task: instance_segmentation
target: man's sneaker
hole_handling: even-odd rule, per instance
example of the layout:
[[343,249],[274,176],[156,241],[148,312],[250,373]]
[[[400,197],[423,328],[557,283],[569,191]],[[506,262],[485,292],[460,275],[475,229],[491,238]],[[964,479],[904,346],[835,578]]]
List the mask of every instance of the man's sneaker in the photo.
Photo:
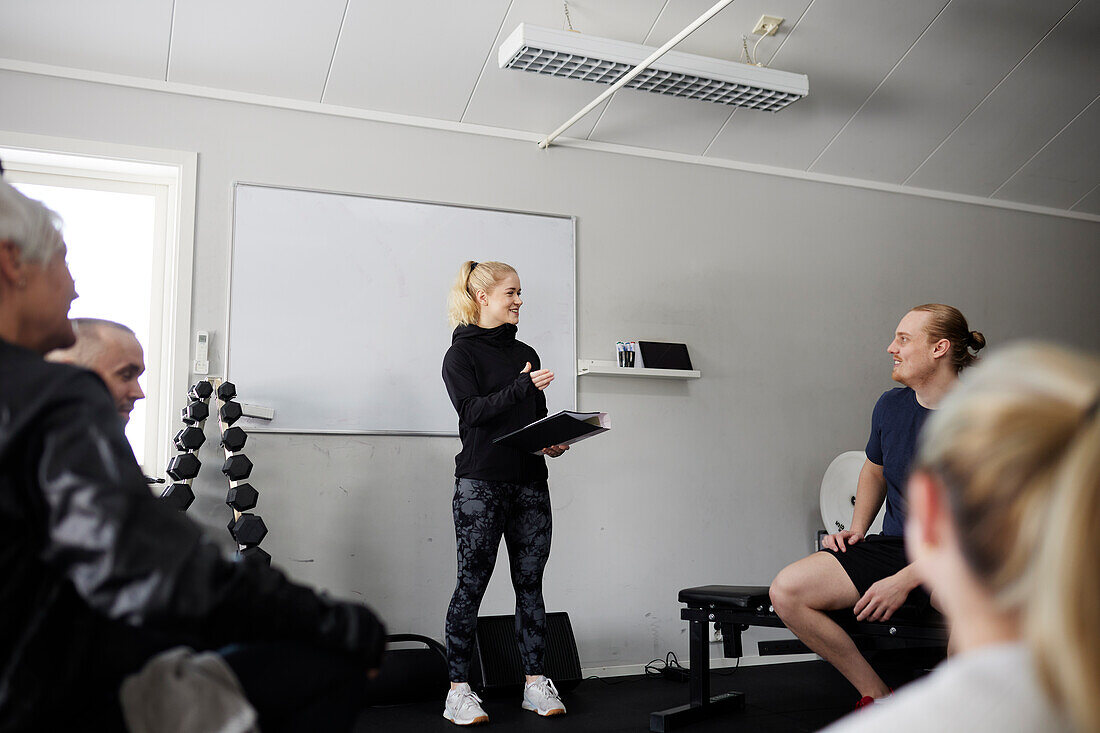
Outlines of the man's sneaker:
[[541,716],[561,715],[566,713],[566,709],[561,700],[558,692],[552,681],[544,676],[540,676],[536,681],[526,684],[523,696],[522,708],[526,710],[535,711]]
[[450,690],[447,694],[443,716],[457,725],[468,725],[484,723],[488,722],[488,716],[480,706],[481,700],[472,690],[468,683],[463,683]]

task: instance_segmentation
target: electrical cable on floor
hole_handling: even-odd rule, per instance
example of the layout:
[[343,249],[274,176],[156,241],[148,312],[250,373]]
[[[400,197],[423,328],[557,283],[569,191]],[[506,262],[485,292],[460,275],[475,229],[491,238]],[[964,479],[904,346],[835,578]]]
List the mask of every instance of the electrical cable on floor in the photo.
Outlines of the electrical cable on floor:
[[[669,679],[679,681],[687,681],[690,677],[690,670],[682,665],[674,652],[670,651],[664,659],[658,658],[652,660],[644,666],[645,677],[652,679]],[[590,675],[582,680],[597,680],[606,685],[612,685],[621,684],[629,680],[629,676],[624,677],[620,680],[613,682],[596,675]],[[718,676],[732,676],[739,668],[742,657],[738,657],[735,666],[724,671],[712,670],[711,673]]]
[[660,678],[678,681],[685,681],[690,678],[690,674],[687,668],[683,667],[679,662],[675,652],[669,651],[664,660],[658,659],[653,660],[645,666],[645,675],[649,678]]
[[601,682],[606,685],[615,685],[630,681],[630,676],[625,676],[614,682],[596,675],[592,675],[582,679],[585,681],[590,680],[596,680]]

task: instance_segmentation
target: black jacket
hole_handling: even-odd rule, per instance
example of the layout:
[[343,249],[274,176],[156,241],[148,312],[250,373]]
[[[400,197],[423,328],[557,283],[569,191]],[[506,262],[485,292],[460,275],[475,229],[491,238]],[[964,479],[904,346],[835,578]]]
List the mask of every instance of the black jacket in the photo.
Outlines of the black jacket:
[[545,394],[534,386],[529,374],[521,373],[526,363],[530,361],[533,371],[541,368],[539,358],[534,349],[515,338],[518,329],[510,323],[485,330],[475,325],[459,326],[454,330],[451,346],[444,357],[442,375],[451,400],[458,414],[462,450],[456,457],[456,477],[519,483],[526,483],[547,479],[546,458],[506,447],[491,445],[492,439],[511,432],[547,415]]
[[252,640],[301,640],[348,652],[376,667],[383,647],[384,629],[373,613],[361,605],[329,601],[263,564],[225,559],[197,525],[151,495],[122,431],[118,415],[102,382],[92,372],[45,361],[31,351],[0,341],[0,732],[32,726],[36,713],[65,703],[68,693],[97,662],[88,658],[91,638],[104,623],[125,624],[186,637],[212,647]]

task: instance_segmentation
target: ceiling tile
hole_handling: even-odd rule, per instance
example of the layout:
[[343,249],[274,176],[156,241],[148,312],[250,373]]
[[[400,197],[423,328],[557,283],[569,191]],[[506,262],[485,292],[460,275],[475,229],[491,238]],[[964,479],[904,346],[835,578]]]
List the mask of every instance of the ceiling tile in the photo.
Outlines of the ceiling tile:
[[1073,206],[1071,210],[1084,213],[1088,213],[1100,215],[1100,186],[1097,186]]
[[288,98],[319,101],[333,54],[347,0],[312,0],[308,3],[261,0],[189,0],[177,2],[168,81],[265,94]]
[[450,120],[460,119],[509,4],[508,0],[497,0],[472,3],[436,3],[428,14],[419,3],[383,3],[352,0],[348,8],[341,37],[323,101],[328,103]]
[[711,156],[805,170],[834,137],[945,5],[947,0],[882,0],[868,3],[863,0],[815,0],[769,62],[770,67],[809,75],[809,96],[776,113],[738,109],[706,153]]
[[1031,0],[953,0],[840,134],[812,166],[813,171],[898,183],[903,182],[1042,38],[1072,6],[1075,0],[1047,0],[1039,4]]
[[1089,104],[1100,92],[1100,55],[1097,51],[1097,40],[1100,36],[1100,2],[1082,0],[1054,29],[923,164],[907,181],[913,186],[988,196]]
[[96,2],[81,0],[4,0],[0,5],[0,56],[25,61],[163,80],[165,76],[172,17],[173,0],[104,0]]
[[679,99],[658,94],[629,89],[624,89],[616,93],[590,133],[588,139],[697,155],[701,154],[729,116],[731,108],[725,105],[689,99]]
[[1090,106],[996,192],[995,198],[1067,209],[1100,182],[1100,102],[1094,100]]
[[[499,68],[496,54],[500,44],[522,22],[545,27],[562,28],[565,22],[562,2],[544,0],[514,0],[479,79],[464,117],[464,122],[549,134],[606,89],[605,85],[575,80],[550,77],[528,72]],[[641,43],[656,19],[664,0],[602,0],[598,3],[571,3],[569,7],[574,29],[589,35]],[[572,126],[563,136],[583,138],[588,134],[606,102]]]

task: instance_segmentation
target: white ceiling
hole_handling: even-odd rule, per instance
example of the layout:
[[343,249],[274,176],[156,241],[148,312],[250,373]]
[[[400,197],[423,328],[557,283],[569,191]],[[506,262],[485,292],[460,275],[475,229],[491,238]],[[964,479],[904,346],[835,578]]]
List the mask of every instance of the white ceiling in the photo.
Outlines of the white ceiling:
[[[1100,0],[737,0],[677,48],[682,51],[736,61],[742,40],[763,13],[787,18],[778,35],[760,42],[758,57],[771,67],[808,74],[811,95],[776,114],[621,90],[569,130],[569,137],[1004,200],[1100,215]],[[496,47],[521,22],[556,28],[565,24],[562,0],[479,0],[475,2],[386,0],[97,0],[5,0],[0,3],[0,58],[333,105],[547,134],[603,90],[600,85],[497,68]],[[572,26],[583,33],[658,46],[709,8],[715,0],[569,0]]]

